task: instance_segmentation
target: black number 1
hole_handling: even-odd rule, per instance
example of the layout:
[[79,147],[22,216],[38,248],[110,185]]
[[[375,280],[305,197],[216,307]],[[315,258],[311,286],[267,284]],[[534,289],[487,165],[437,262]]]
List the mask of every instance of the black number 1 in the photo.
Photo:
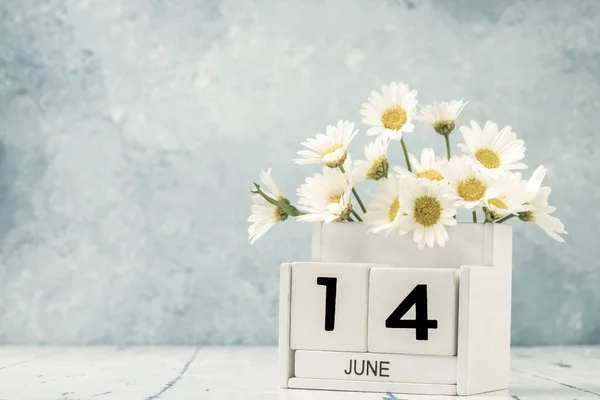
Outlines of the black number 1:
[[333,331],[335,324],[336,301],[337,291],[337,278],[327,277],[317,277],[317,284],[320,285],[325,286],[326,290],[325,311],[325,331]]
[[[438,320],[428,320],[427,299],[427,285],[423,284],[418,284],[385,321],[386,328],[395,328],[416,329],[416,340],[423,341],[428,340],[428,329],[438,329]],[[414,304],[416,308],[416,316],[414,320],[402,320],[401,318],[411,309]]]

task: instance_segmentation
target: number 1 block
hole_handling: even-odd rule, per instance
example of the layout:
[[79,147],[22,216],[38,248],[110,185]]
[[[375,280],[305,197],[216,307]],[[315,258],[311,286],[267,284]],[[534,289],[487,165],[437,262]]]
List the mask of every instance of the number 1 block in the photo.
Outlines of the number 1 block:
[[439,355],[455,355],[457,339],[457,296],[458,288],[456,271],[447,269],[372,268],[370,273],[369,306],[368,352],[380,353]]
[[367,322],[369,267],[365,264],[307,263],[293,263],[292,268],[292,276],[290,328],[290,345],[291,349],[346,351],[367,352]]

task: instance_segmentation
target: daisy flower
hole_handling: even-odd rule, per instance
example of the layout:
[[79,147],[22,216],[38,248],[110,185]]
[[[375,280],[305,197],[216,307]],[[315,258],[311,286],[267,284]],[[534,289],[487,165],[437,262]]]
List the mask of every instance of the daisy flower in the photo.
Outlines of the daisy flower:
[[485,201],[486,206],[491,214],[491,217],[496,220],[508,215],[518,215],[518,213],[527,211],[533,208],[529,205],[525,204],[528,196],[526,188],[526,183],[521,178],[521,174],[518,173],[502,178],[498,181],[499,193],[496,197],[490,198]]
[[449,197],[454,201],[453,206],[458,207],[463,206],[468,209],[472,209],[476,207],[484,205],[488,199],[497,197],[501,192],[497,183],[474,166],[466,156],[460,157],[452,157],[450,161],[442,164],[442,175],[448,180],[451,190]]
[[401,215],[399,194],[400,196],[400,180],[396,177],[392,176],[385,179],[381,180],[378,186],[379,192],[375,194],[371,194],[369,197],[371,201],[367,206],[367,212],[364,216],[364,220],[369,228],[368,233],[377,233],[385,230],[388,235],[397,225]]
[[400,198],[400,203],[405,214],[401,216],[399,223],[401,235],[413,231],[413,239],[417,244],[419,249],[423,249],[426,245],[431,248],[436,244],[443,248],[448,239],[447,226],[453,226],[458,223],[454,217],[458,211],[452,206],[452,200],[448,199],[449,187],[434,181],[421,181],[414,179],[408,179],[403,185],[403,189]]
[[434,150],[430,148],[424,148],[421,153],[421,157],[420,161],[416,159],[416,157],[409,153],[409,160],[412,167],[412,173],[403,167],[397,166],[393,168],[399,177],[414,177],[420,179],[424,179],[440,181],[445,179],[440,171],[443,161],[442,159],[436,158]]
[[309,150],[302,150],[297,153],[304,158],[293,160],[298,164],[322,164],[332,168],[336,168],[343,164],[347,157],[347,149],[349,144],[359,131],[354,129],[355,124],[348,121],[339,120],[337,125],[328,125],[325,134],[320,133],[314,138],[310,138],[301,144]]
[[297,191],[299,198],[299,208],[308,213],[298,217],[298,221],[305,222],[316,222],[320,221],[328,223],[336,221],[339,222],[346,220],[349,216],[352,210],[351,198],[352,182],[348,179],[348,175],[337,169],[331,169],[325,168],[322,174],[316,174],[312,177],[307,178]]
[[368,135],[381,135],[385,139],[391,139],[400,140],[402,137],[402,132],[411,132],[415,129],[412,120],[416,114],[417,99],[416,101],[417,91],[409,89],[408,84],[392,82],[390,84],[381,86],[381,93],[372,91],[367,103],[363,103],[360,113],[364,117],[362,121],[364,124],[372,126],[367,132]]
[[355,182],[367,180],[379,180],[383,178],[387,178],[388,174],[389,164],[386,155],[389,143],[390,142],[380,137],[378,137],[374,142],[367,145],[364,151],[366,160],[359,160],[355,162],[355,167],[353,171],[353,181]]
[[[248,229],[249,240],[252,244],[269,230],[273,226],[278,223],[285,221],[289,215],[278,206],[268,202],[261,194],[254,194],[252,197],[253,204],[251,208],[252,213],[247,221],[252,223]],[[289,204],[289,200],[287,200],[279,190],[271,176],[271,169],[261,172],[261,180],[263,185],[266,186],[266,190],[262,190],[263,193],[272,199]]]
[[460,129],[464,137],[465,144],[459,144],[459,148],[464,152],[473,156],[478,166],[496,178],[507,171],[527,168],[526,164],[519,162],[525,155],[525,148],[523,140],[517,140],[516,133],[512,132],[511,127],[507,125],[498,132],[498,127],[493,121],[487,121],[482,131],[482,129],[477,122],[471,120],[471,127],[463,126]]
[[468,102],[463,102],[463,99],[459,100],[454,100],[449,103],[447,102],[434,102],[433,105],[428,105],[421,108],[420,114],[416,116],[417,120],[430,124],[436,132],[442,135],[449,135],[454,130],[456,119]]
[[541,185],[546,174],[546,170],[544,166],[539,166],[534,172],[529,180],[526,184],[526,188],[528,196],[527,203],[531,205],[534,209],[519,213],[519,219],[523,221],[537,224],[541,228],[552,238],[560,243],[565,241],[559,234],[568,234],[562,222],[556,217],[549,215],[555,211],[556,207],[548,205],[548,197],[551,191],[550,187],[542,187]]

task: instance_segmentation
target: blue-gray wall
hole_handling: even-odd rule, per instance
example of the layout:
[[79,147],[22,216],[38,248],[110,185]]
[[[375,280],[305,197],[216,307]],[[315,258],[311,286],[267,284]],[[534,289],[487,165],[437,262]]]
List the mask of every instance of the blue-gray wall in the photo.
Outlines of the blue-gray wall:
[[[527,142],[527,162],[533,167],[544,162],[549,168],[547,183],[553,187],[552,199],[570,234],[566,245],[557,244],[534,226],[516,226],[513,314],[514,344],[600,343],[600,248],[598,236],[600,189],[600,1],[360,0],[261,1],[201,0],[5,0],[0,3],[0,277],[0,343],[199,343],[210,344],[275,343],[277,333],[278,265],[281,261],[308,259],[310,228],[294,223],[277,227],[254,247],[247,245],[246,232],[250,189],[261,168],[271,166],[282,189],[291,195],[310,169],[296,167],[291,163],[300,141],[340,118],[359,120],[358,111],[369,90],[392,80],[404,81],[419,89],[422,102],[465,97],[470,103],[460,121],[492,119],[511,126]],[[420,125],[417,133],[406,137],[411,148],[432,144],[441,151],[442,140]],[[356,159],[367,141],[363,130],[354,147]]]

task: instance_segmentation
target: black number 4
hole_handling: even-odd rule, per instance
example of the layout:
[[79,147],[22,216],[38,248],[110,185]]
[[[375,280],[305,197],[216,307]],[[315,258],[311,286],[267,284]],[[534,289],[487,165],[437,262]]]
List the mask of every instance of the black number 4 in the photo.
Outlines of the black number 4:
[[[416,340],[423,341],[428,340],[428,329],[438,329],[438,324],[437,320],[429,320],[427,306],[427,285],[419,283],[390,315],[385,322],[386,328],[393,328],[416,329]],[[405,320],[401,319],[412,307],[415,304],[416,312],[416,316],[414,320]]]

